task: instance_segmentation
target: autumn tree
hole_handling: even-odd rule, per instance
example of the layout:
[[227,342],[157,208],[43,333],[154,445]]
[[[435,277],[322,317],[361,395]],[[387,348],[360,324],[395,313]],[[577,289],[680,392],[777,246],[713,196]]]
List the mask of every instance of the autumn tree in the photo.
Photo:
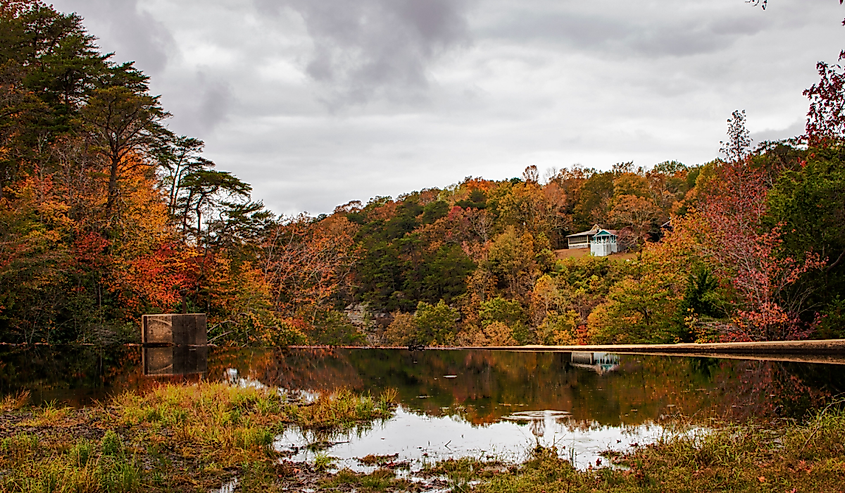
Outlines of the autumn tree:
[[358,227],[344,216],[333,216],[318,221],[303,215],[282,220],[269,231],[263,244],[260,266],[268,283],[272,288],[274,308],[284,314],[293,316],[299,308],[320,307],[333,302],[333,296],[347,288],[348,276],[357,256],[354,238]]
[[610,221],[618,227],[624,227],[629,233],[629,246],[635,246],[641,244],[660,216],[661,212],[650,198],[629,194],[619,195],[615,200],[614,204],[608,215]]
[[723,144],[723,152],[729,160],[717,168],[717,177],[710,186],[709,194],[700,204],[699,209],[710,234],[706,253],[713,261],[719,275],[729,280],[742,298],[743,304],[737,312],[737,325],[741,337],[752,339],[776,339],[801,335],[799,316],[805,308],[806,293],[789,297],[790,289],[802,274],[820,266],[820,259],[812,254],[801,260],[781,255],[782,238],[779,227],[769,230],[764,227],[764,219],[767,212],[766,197],[768,190],[764,174],[758,169],[751,166],[748,148],[750,141],[745,125],[745,112],[735,111],[729,121],[729,141]]

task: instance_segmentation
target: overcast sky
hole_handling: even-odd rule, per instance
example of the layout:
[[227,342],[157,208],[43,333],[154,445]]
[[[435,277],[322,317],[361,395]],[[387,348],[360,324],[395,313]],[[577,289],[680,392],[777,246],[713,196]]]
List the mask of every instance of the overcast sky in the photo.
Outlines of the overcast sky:
[[668,159],[696,165],[716,158],[732,110],[745,109],[754,142],[801,134],[808,105],[801,92],[817,80],[816,61],[834,61],[845,45],[844,8],[835,0],[771,0],[765,12],[738,0],[183,0],[53,0],[57,10],[79,13],[104,52],[114,52],[116,61],[133,60],[151,79],[151,89],[173,115],[169,125],[173,131],[205,140],[207,158],[254,186],[253,196],[278,214],[327,213],[345,202],[453,184],[470,175],[498,179],[520,176],[526,166],[535,165],[542,171],[575,165],[605,169],[624,160],[648,167]]

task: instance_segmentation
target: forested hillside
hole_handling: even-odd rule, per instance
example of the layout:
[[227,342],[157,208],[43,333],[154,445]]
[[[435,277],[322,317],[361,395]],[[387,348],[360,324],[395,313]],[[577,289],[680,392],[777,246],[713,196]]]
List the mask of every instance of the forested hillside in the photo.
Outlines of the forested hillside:
[[[607,171],[575,167],[544,171],[529,166],[519,178],[497,181],[472,176],[455,185],[341,205],[331,215],[277,217],[251,196],[251,186],[203,157],[203,141],[168,130],[167,112],[149,91],[148,78],[133,66],[101,53],[78,16],[62,14],[39,1],[0,0],[0,342],[115,342],[136,340],[141,314],[181,311],[183,295],[191,310],[209,313],[211,340],[228,344],[362,343],[488,345],[753,340],[842,336],[845,331],[845,76],[840,66],[819,64],[820,82],[806,91],[810,104],[806,135],[751,147],[743,111],[731,115],[721,157],[705,164],[687,165],[672,161],[644,167],[618,162]],[[595,226],[617,230],[627,257],[571,257],[565,254],[566,236]]]

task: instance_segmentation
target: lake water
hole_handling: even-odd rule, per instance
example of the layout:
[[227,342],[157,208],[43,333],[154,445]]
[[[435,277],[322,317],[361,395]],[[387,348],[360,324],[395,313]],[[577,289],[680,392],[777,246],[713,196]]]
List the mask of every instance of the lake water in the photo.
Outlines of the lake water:
[[[311,460],[317,452],[336,457],[338,466],[369,471],[357,459],[370,454],[397,455],[396,462],[407,462],[412,470],[441,459],[469,456],[517,461],[535,444],[552,445],[579,467],[595,466],[603,450],[623,451],[650,442],[671,431],[678,420],[705,426],[713,419],[736,421],[755,419],[800,418],[845,391],[845,365],[594,353],[532,352],[469,350],[343,349],[204,349],[123,347],[108,350],[80,347],[48,348],[44,347],[0,348],[0,395],[29,389],[35,403],[49,401],[78,406],[127,390],[149,388],[163,381],[225,380],[242,385],[264,385],[294,391],[324,392],[343,387],[376,395],[388,387],[398,390],[398,408],[394,418],[330,436],[317,436],[291,428],[276,439],[276,448],[296,460]],[[309,451],[306,444],[325,441],[332,445],[323,451]]]

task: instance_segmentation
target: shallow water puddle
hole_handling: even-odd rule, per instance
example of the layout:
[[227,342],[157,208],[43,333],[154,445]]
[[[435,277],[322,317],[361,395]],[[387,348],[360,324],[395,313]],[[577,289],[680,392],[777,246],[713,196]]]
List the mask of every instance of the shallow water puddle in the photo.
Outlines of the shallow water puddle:
[[[572,420],[566,412],[550,410],[517,412],[498,422],[485,425],[474,425],[456,416],[429,416],[410,412],[400,406],[389,420],[328,437],[318,437],[311,433],[290,429],[276,439],[273,445],[277,451],[290,454],[290,460],[313,462],[318,454],[331,456],[337,469],[348,468],[357,472],[371,473],[377,466],[361,464],[358,459],[371,455],[397,457],[391,461],[397,464],[407,462],[412,473],[442,460],[470,457],[484,460],[493,459],[514,463],[525,460],[531,448],[538,444],[548,447],[556,446],[561,456],[568,459],[577,467],[582,469],[607,463],[599,454],[608,450],[625,452],[640,444],[653,442],[664,433],[663,427],[655,424],[620,427],[594,425],[586,426]],[[316,442],[324,442],[324,447],[307,447]]]

